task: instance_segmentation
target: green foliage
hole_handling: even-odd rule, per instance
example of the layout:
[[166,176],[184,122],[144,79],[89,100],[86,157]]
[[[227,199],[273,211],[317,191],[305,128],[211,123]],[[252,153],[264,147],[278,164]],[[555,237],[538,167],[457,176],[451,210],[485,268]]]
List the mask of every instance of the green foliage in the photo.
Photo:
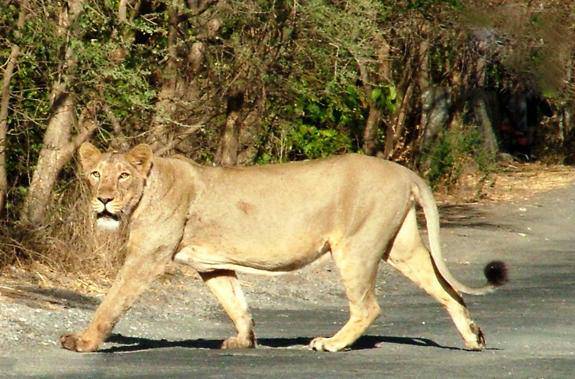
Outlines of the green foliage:
[[[72,26],[73,33],[59,36],[57,22],[62,4],[58,2],[29,2],[29,12],[19,37],[14,33],[19,10],[15,3],[0,8],[0,59],[5,62],[10,51],[10,43],[19,43],[20,51],[16,69],[10,83],[11,91],[7,141],[7,164],[6,169],[10,187],[8,194],[7,209],[9,217],[17,217],[17,208],[24,198],[35,167],[35,163],[43,144],[44,133],[50,116],[52,86],[67,75],[74,79],[69,83],[63,83],[74,96],[80,107],[93,100],[99,100],[111,109],[118,121],[122,124],[134,114],[138,115],[139,121],[145,120],[157,95],[150,79],[152,67],[163,58],[165,44],[157,43],[145,47],[129,45],[120,38],[120,28],[115,24],[118,2],[108,0],[86,3],[82,13]],[[99,135],[106,135],[106,128],[110,121],[104,117],[98,116],[103,131]],[[70,66],[65,64],[69,52],[76,58]],[[123,59],[114,58],[122,49],[125,53]],[[65,180],[73,176],[70,170],[61,177]],[[161,25],[154,25],[156,33],[162,35]],[[144,24],[150,26],[149,22],[139,22]]]
[[470,160],[473,160],[480,172],[487,173],[492,170],[495,160],[492,156],[483,149],[483,143],[481,133],[476,129],[458,129],[454,128],[447,131],[441,135],[428,154],[422,159],[428,159],[431,164],[427,173],[427,179],[435,189],[439,184],[443,184],[449,187],[457,182],[466,163]]
[[[402,135],[397,136],[404,150],[417,153],[416,145],[423,130],[418,127],[422,118],[418,68],[409,65],[426,64],[431,75],[426,80],[430,86],[451,86],[454,103],[458,94],[474,88],[474,60],[482,53],[456,16],[463,0],[365,0],[347,1],[309,0],[298,2],[279,0],[232,0],[220,2],[198,15],[192,13],[186,2],[141,2],[138,7],[128,7],[130,22],[118,23],[118,0],[84,1],[84,9],[68,34],[58,35],[58,17],[65,3],[32,0],[22,35],[16,39],[15,25],[19,10],[18,2],[10,1],[0,8],[0,61],[7,62],[11,43],[18,42],[23,49],[11,85],[7,169],[14,202],[19,203],[32,175],[36,159],[42,147],[45,128],[50,115],[52,86],[62,77],[73,78],[66,85],[77,101],[79,114],[85,104],[93,100],[105,104],[113,113],[97,112],[99,130],[96,136],[104,146],[116,138],[132,143],[130,138],[144,140],[153,136],[150,126],[155,114],[165,78],[174,79],[179,91],[170,106],[178,118],[166,128],[166,141],[208,114],[211,124],[180,142],[181,151],[203,162],[213,161],[226,116],[226,97],[238,87],[246,96],[241,113],[240,151],[243,163],[315,158],[338,153],[360,151],[369,107],[374,104],[382,111],[381,127],[375,133],[382,145],[386,127],[393,127],[399,101],[397,93],[405,93],[408,84],[415,83],[414,94],[406,105]],[[565,77],[553,68],[566,68],[549,60],[570,55],[571,38],[557,39],[570,24],[557,15],[538,12],[526,20],[530,32],[517,71],[525,71],[523,64],[528,64],[546,86],[540,85],[543,95],[567,102],[561,95]],[[431,180],[457,176],[459,157],[471,153],[481,166],[490,159],[481,156],[480,144],[471,132],[446,132],[432,153]],[[487,86],[496,90],[517,84],[503,60],[487,54]],[[177,3],[180,11],[174,45],[175,63],[168,59],[168,7]],[[507,30],[516,24],[496,20],[480,25],[496,32],[499,27],[510,36],[496,39],[508,45],[523,29]],[[190,71],[191,47],[198,42],[202,42],[205,55],[200,70]],[[389,64],[384,75],[381,62],[382,42],[389,45]],[[425,62],[414,58],[424,40],[429,43]],[[211,36],[208,27],[212,21],[221,21],[221,28]],[[76,60],[67,67],[66,54],[71,51]],[[120,139],[111,126],[122,129]],[[451,76],[455,72],[460,73],[458,82]]]
[[379,109],[384,110],[391,114],[395,112],[397,104],[397,91],[394,85],[390,84],[390,85],[383,86],[374,88],[371,93],[371,100],[376,104]]
[[295,106],[291,111],[291,116],[304,122],[314,124],[324,128],[337,127],[352,127],[354,123],[363,122],[362,95],[358,88],[348,83],[329,82],[322,92],[320,97],[311,89],[304,82],[297,86],[294,90],[298,95]]
[[[256,163],[308,158],[322,154],[310,151],[359,151],[363,143],[363,134],[370,104],[374,103],[382,112],[383,121],[380,125],[392,125],[399,101],[398,93],[406,90],[406,84],[417,78],[401,78],[406,69],[401,64],[412,64],[413,59],[398,56],[415,51],[422,36],[413,39],[412,22],[397,27],[397,34],[384,32],[389,22],[411,11],[411,16],[422,17],[415,12],[424,11],[432,18],[460,3],[453,1],[421,1],[417,2],[361,1],[341,3],[322,0],[312,0],[298,4],[296,19],[287,18],[281,33],[289,29],[291,34],[281,34],[285,39],[271,39],[281,52],[263,79],[268,99],[265,113],[271,115],[259,133],[274,135],[265,137],[257,136],[257,153],[253,155]],[[450,77],[448,71],[459,68],[463,40],[461,32],[439,31],[429,26],[430,58],[427,63],[430,67],[429,85],[446,85]],[[259,49],[245,47],[250,40],[244,36],[247,30],[254,35],[263,28],[261,15],[277,12],[268,2],[259,2],[258,17],[249,18],[250,13],[246,11],[247,17],[230,17],[226,34],[234,44],[242,42],[241,62],[263,68],[266,63],[259,57],[249,56],[244,50],[253,53]],[[417,140],[419,131],[414,127],[420,117],[416,102],[407,108],[405,133],[409,134],[408,143]],[[349,138],[350,143],[335,149],[329,141],[318,137],[319,132],[332,130]],[[391,50],[390,73],[384,75],[381,69],[382,36],[385,41],[398,50]],[[376,133],[379,143],[383,145],[384,127],[379,127]],[[328,145],[324,150],[317,147],[322,141]],[[243,1],[243,11],[249,6]],[[311,126],[316,133],[309,132]],[[312,148],[305,148],[308,143]]]
[[[116,37],[117,31],[116,25],[111,21],[115,16],[116,5],[107,2],[102,4],[97,9],[95,5],[86,8],[77,22],[78,26],[81,30],[78,38],[72,41],[71,46],[77,59],[76,76],[79,80],[73,83],[74,91],[82,96],[85,102],[95,98],[101,98],[112,110],[119,119],[123,120],[134,112],[143,114],[151,108],[156,93],[149,80],[151,73],[149,68],[156,55],[163,54],[162,46],[149,46],[147,55],[141,51],[132,51],[126,42]],[[146,33],[152,34],[151,26],[146,22],[139,21],[133,26],[136,30]]]
[[16,39],[15,26],[19,11],[13,2],[11,6],[0,6],[0,35],[9,39],[0,38],[0,56],[5,63],[10,50],[10,43],[17,43],[20,47],[20,54],[17,60],[17,65],[10,82],[10,98],[8,118],[8,127],[6,145],[6,172],[9,183],[9,190],[7,196],[6,209],[9,217],[16,215],[17,208],[26,194],[29,181],[33,174],[36,159],[42,147],[44,130],[49,116],[51,83],[57,75],[57,68],[59,63],[57,51],[61,42],[50,22],[40,17],[29,17],[26,21],[19,37]]
[[274,65],[274,70],[265,78],[271,102],[268,112],[276,117],[275,125],[263,129],[263,133],[274,133],[276,137],[260,139],[264,145],[254,159],[258,162],[264,162],[291,159],[309,159],[333,154],[360,150],[362,136],[370,99],[387,112],[394,112],[396,92],[395,87],[381,84],[371,93],[367,93],[359,77],[358,62],[362,63],[374,81],[379,82],[377,74],[376,41],[380,34],[379,23],[386,17],[387,9],[380,3],[364,0],[349,2],[344,8],[340,5],[322,0],[312,0],[299,4],[296,27],[286,27],[281,30],[297,30],[297,35],[287,34],[298,41],[292,46],[286,46],[281,42],[280,54]]
[[285,144],[287,151],[287,158],[292,159],[311,159],[337,153],[353,151],[354,142],[358,146],[357,140],[359,131],[358,126],[363,125],[365,109],[362,105],[363,95],[356,87],[348,83],[328,82],[321,94],[324,96],[318,97],[316,92],[309,88],[306,82],[295,84],[294,91],[299,95],[295,102],[295,106],[291,108],[289,116],[295,126],[287,132]]
[[287,138],[289,154],[289,158],[293,160],[298,159],[312,159],[324,157],[334,154],[347,152],[351,150],[351,140],[348,135],[335,129],[319,129],[312,125],[301,124],[290,130]]

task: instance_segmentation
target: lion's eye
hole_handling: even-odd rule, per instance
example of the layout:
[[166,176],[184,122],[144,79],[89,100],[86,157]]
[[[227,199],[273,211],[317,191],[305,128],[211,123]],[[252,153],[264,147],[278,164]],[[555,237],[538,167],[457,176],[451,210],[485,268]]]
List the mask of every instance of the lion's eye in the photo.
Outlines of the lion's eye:
[[94,172],[90,172],[92,173],[90,174],[93,178],[98,179],[100,178],[100,173],[96,171],[92,171]]
[[120,180],[124,180],[130,177],[130,174],[126,172],[122,173],[121,173],[119,177]]

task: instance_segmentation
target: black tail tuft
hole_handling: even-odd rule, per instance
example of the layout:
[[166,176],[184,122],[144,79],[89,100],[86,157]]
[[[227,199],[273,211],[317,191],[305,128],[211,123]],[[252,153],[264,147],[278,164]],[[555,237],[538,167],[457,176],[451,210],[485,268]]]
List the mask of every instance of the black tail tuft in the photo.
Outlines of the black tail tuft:
[[484,273],[487,279],[490,284],[496,286],[500,286],[504,284],[508,281],[508,272],[507,267],[505,263],[501,261],[492,261],[485,266]]

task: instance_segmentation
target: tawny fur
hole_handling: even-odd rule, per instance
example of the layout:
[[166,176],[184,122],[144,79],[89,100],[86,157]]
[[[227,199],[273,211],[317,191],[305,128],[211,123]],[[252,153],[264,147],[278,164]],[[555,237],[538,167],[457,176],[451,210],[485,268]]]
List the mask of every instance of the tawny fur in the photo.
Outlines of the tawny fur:
[[[252,318],[235,273],[239,271],[251,273],[283,273],[303,267],[330,252],[339,270],[350,306],[350,321],[331,338],[318,337],[309,344],[315,350],[338,351],[352,345],[379,315],[379,307],[373,290],[379,261],[386,260],[440,302],[450,314],[467,347],[478,350],[484,347],[484,338],[480,329],[470,318],[460,293],[485,294],[502,282],[501,277],[481,288],[469,288],[455,279],[444,264],[440,251],[438,211],[429,187],[412,171],[391,162],[359,155],[345,155],[322,160],[253,167],[225,168],[204,167],[182,158],[155,158],[147,145],[140,145],[126,153],[103,153],[88,143],[80,147],[80,160],[93,192],[92,207],[105,225],[115,225],[114,220],[129,222],[128,256],[115,282],[84,332],[61,336],[62,347],[77,351],[94,351],[101,345],[119,319],[155,278],[164,272],[167,264],[173,260],[194,267],[232,320],[238,334],[224,341],[223,348],[254,347],[255,343]],[[416,202],[422,206],[426,217],[431,249],[424,247],[419,234],[414,209]]]

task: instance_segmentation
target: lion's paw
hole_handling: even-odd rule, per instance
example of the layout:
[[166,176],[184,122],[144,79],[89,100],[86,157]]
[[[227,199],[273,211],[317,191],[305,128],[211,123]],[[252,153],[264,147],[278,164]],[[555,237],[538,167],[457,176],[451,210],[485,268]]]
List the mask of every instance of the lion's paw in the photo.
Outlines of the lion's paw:
[[222,344],[221,348],[224,349],[233,349],[250,348],[254,348],[255,346],[255,340],[252,338],[241,338],[237,336],[233,336],[225,340]]
[[60,341],[62,348],[73,351],[78,352],[92,352],[98,349],[98,344],[90,341],[83,338],[78,334],[67,334],[60,337]]
[[346,348],[347,344],[340,341],[335,340],[334,338],[316,337],[310,343],[309,347],[313,350],[318,351],[322,351],[335,352],[340,351]]
[[484,349],[486,345],[485,337],[482,331],[476,324],[472,323],[470,326],[472,330],[476,337],[474,340],[466,341],[465,340],[465,345],[467,349],[473,350],[476,351],[480,351]]

